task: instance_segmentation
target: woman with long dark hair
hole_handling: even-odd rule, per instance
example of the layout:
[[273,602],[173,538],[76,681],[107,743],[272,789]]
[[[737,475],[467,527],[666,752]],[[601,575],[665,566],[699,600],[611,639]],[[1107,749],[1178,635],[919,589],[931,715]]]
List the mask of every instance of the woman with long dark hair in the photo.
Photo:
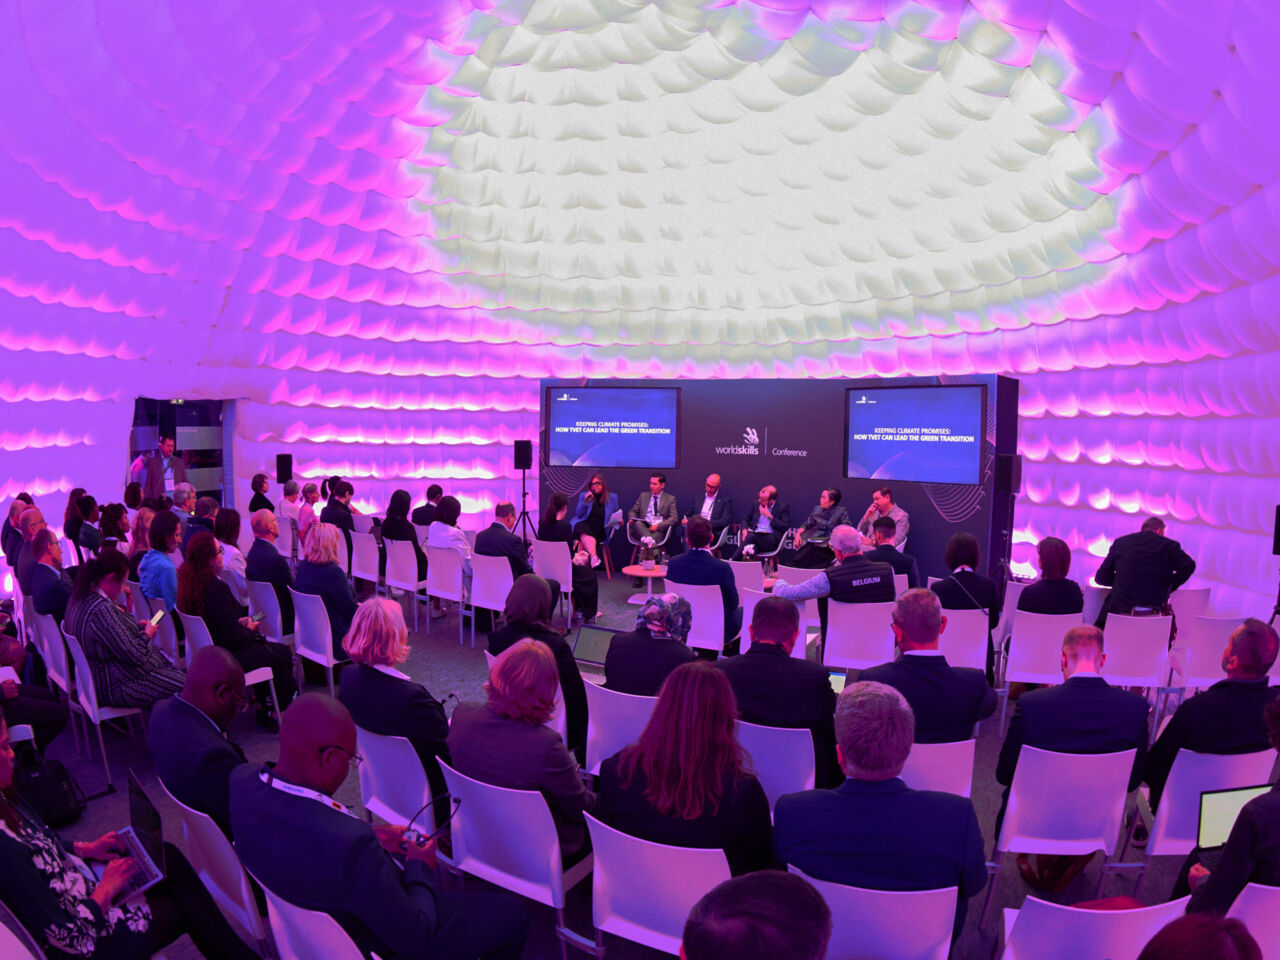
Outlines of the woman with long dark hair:
[[617,495],[609,490],[606,479],[602,473],[598,472],[591,476],[586,489],[580,495],[571,525],[582,546],[592,558],[591,563],[593,567],[600,564],[602,545],[606,543],[608,532],[621,524],[620,509]]
[[78,530],[76,542],[82,550],[85,555],[97,553],[101,546],[102,534],[98,526],[101,516],[101,512],[95,498],[90,495],[84,495],[76,502],[81,522]]
[[[421,545],[418,541],[417,532],[409,518],[411,503],[410,494],[404,490],[395,490],[391,496],[381,528],[384,545],[386,540],[407,541],[413,544],[417,565],[417,577],[419,581],[425,579],[427,561]],[[385,549],[381,559],[381,572],[385,573]]]
[[770,808],[765,792],[748,767],[749,758],[736,739],[737,704],[726,675],[709,663],[701,661],[678,666],[663,683],[653,714],[637,741],[603,762],[597,784],[599,817],[615,828],[642,839],[676,846],[723,849],[734,876],[765,868],[772,862]]
[[246,582],[246,560],[238,545],[242,520],[238,511],[222,506],[215,515],[213,531],[216,539],[222,547],[222,578],[231,588],[237,603],[247,606],[248,594]]
[[63,529],[64,537],[71,543],[79,545],[78,536],[83,520],[79,507],[79,500],[87,493],[84,488],[76,487],[69,492],[67,505],[64,510]]
[[119,503],[111,503],[101,508],[99,531],[103,542],[110,540],[115,541],[116,549],[125,550],[129,536],[129,525],[127,511],[124,505]]
[[320,522],[330,524],[341,531],[346,543],[348,559],[352,552],[351,533],[355,531],[353,515],[355,511],[351,505],[354,489],[352,484],[338,477],[334,476],[323,482],[320,489],[321,496],[327,500],[319,516]]
[[538,540],[568,543],[573,559],[571,566],[572,578],[572,601],[586,623],[593,623],[597,615],[599,587],[598,581],[590,566],[590,555],[574,535],[572,527],[564,518],[567,512],[568,498],[564,493],[557,492],[552,495],[537,529]]

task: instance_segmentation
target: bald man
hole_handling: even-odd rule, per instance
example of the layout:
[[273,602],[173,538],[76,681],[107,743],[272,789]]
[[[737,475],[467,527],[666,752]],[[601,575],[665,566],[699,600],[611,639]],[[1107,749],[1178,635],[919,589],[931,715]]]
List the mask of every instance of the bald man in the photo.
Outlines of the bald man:
[[434,841],[420,845],[404,837],[402,828],[384,826],[374,829],[332,797],[358,761],[355,725],[343,704],[325,694],[309,693],[298,697],[282,715],[279,763],[237,768],[230,777],[230,815],[237,849],[247,869],[271,891],[296,906],[328,913],[340,924],[366,956],[373,951],[386,960],[439,960],[466,957],[518,960],[528,935],[528,911],[520,900],[503,894],[473,894],[459,898],[436,890],[429,867],[434,860]]
[[228,782],[231,770],[247,762],[243,750],[228,737],[227,730],[232,719],[246,704],[244,671],[233,655],[226,649],[214,646],[200,649],[190,660],[183,690],[153,707],[149,723],[148,739],[157,775],[168,791],[182,803],[210,816],[229,837]]
[[700,516],[709,521],[712,527],[712,543],[717,542],[722,532],[732,521],[732,501],[722,490],[721,475],[713,473],[705,478],[703,495],[694,498],[683,521],[685,526],[693,516]]
[[294,583],[288,560],[281,555],[275,545],[279,535],[279,521],[272,511],[261,509],[253,513],[250,518],[251,528],[255,539],[246,557],[246,580],[272,583],[281,614],[282,632],[286,636],[294,632],[295,611],[289,589]]

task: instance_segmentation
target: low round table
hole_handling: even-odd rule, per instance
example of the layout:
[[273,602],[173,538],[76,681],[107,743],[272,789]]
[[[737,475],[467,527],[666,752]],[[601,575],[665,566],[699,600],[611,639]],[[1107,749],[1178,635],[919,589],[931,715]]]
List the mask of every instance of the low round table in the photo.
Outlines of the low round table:
[[642,604],[652,597],[652,579],[664,577],[667,571],[667,567],[663,565],[656,565],[652,568],[648,569],[638,564],[623,567],[621,572],[626,576],[641,578],[645,580],[647,591],[643,594],[634,594],[627,599],[627,604]]

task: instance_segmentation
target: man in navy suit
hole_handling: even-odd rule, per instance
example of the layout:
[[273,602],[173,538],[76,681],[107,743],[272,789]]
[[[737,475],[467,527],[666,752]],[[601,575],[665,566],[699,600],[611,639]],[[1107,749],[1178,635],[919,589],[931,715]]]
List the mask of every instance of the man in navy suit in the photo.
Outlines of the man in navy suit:
[[149,721],[148,741],[157,775],[167,790],[183,804],[211,817],[226,834],[231,835],[228,809],[228,784],[231,770],[247,762],[243,750],[228,737],[227,729],[231,720],[246,701],[244,671],[233,655],[224,648],[214,646],[201,649],[191,658],[182,691],[155,705]]
[[487,528],[478,532],[475,541],[475,552],[481,556],[505,557],[510,565],[513,579],[534,572],[529,562],[528,549],[523,540],[512,532],[516,524],[517,514],[514,504],[503,502],[495,506],[495,521]]
[[294,632],[294,607],[289,589],[294,583],[288,560],[281,555],[275,545],[279,532],[279,524],[276,514],[270,510],[262,509],[253,513],[250,522],[255,539],[246,557],[246,580],[270,583],[273,587],[280,609],[283,633],[287,635]]
[[230,787],[231,825],[238,853],[248,870],[270,891],[295,906],[331,914],[365,955],[375,951],[383,960],[473,957],[518,960],[527,940],[529,919],[526,907],[514,897],[500,894],[471,894],[459,898],[436,889],[430,869],[435,857],[434,840],[421,844],[405,836],[403,827],[369,825],[332,797],[346,779],[352,763],[359,763],[355,726],[345,706],[327,695],[311,693],[298,697],[283,714],[280,732],[280,759],[276,765],[242,766],[232,773]]
[[844,688],[834,713],[838,756],[847,778],[837,789],[805,791],[780,797],[775,810],[774,842],[777,859],[817,879],[876,890],[916,891],[958,886],[958,899],[954,931],[958,935],[966,916],[967,900],[982,889],[987,881],[982,836],[971,800],[962,796],[911,789],[898,777],[911,751],[915,728],[911,709],[900,693],[884,684],[862,681]]
[[713,473],[706,478],[704,485],[704,497],[694,499],[684,521],[686,526],[693,517],[700,516],[710,522],[712,529],[712,544],[717,541],[722,531],[732,522],[732,500],[721,492],[721,476]]
[[864,550],[863,555],[868,561],[889,563],[895,574],[906,575],[908,588],[912,589],[922,586],[916,559],[901,552],[894,544],[897,528],[894,519],[883,515],[872,522],[872,539],[875,545],[872,549]]
[[412,524],[420,526],[429,526],[433,519],[436,506],[443,495],[442,486],[434,483],[428,486],[426,493],[426,503],[414,509],[411,516]]
[[665,578],[669,584],[714,585],[719,586],[724,608],[724,641],[728,654],[730,642],[740,633],[742,615],[733,571],[727,562],[714,557],[709,548],[713,538],[713,529],[710,521],[699,515],[688,519],[687,538],[690,550],[670,560]]
[[987,683],[983,671],[972,668],[952,667],[938,648],[939,637],[947,625],[939,599],[932,591],[917,588],[907,591],[898,599],[893,615],[892,627],[901,658],[863,671],[858,679],[884,683],[897,689],[911,705],[915,719],[915,743],[942,743],[971,739],[976,722],[992,715],[997,703],[996,693]]
[[[791,516],[789,504],[779,500],[776,486],[767,485],[759,491],[757,500],[748,512],[743,528],[746,534],[739,549],[732,559],[742,561],[758,554],[770,553],[776,549],[791,525]],[[750,553],[745,549],[749,546],[753,547]]]
[[32,541],[32,550],[37,562],[32,575],[32,599],[37,614],[52,616],[58,624],[62,623],[73,587],[70,577],[62,567],[63,557],[55,533],[47,527],[42,527]]

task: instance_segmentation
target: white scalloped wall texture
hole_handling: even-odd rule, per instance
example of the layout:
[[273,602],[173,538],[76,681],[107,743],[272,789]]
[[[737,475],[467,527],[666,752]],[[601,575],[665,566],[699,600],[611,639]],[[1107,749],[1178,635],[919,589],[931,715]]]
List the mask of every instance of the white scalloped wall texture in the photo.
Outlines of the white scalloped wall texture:
[[1280,57],[1280,5],[1264,0],[936,0],[738,0],[17,0],[0,6],[0,390],[1,493],[51,494],[81,483],[113,496],[135,396],[237,399],[236,483],[290,449],[302,475],[351,477],[360,502],[380,507],[394,488],[440,480],[474,513],[519,494],[510,441],[536,435],[539,377],[829,377],[1002,372],[1022,379],[1021,450],[1027,460],[1014,561],[1028,573],[1032,542],[1052,532],[1072,544],[1080,574],[1144,513],[1161,514],[1195,557],[1223,612],[1269,610],[1276,580],[1268,543],[1280,482]]

